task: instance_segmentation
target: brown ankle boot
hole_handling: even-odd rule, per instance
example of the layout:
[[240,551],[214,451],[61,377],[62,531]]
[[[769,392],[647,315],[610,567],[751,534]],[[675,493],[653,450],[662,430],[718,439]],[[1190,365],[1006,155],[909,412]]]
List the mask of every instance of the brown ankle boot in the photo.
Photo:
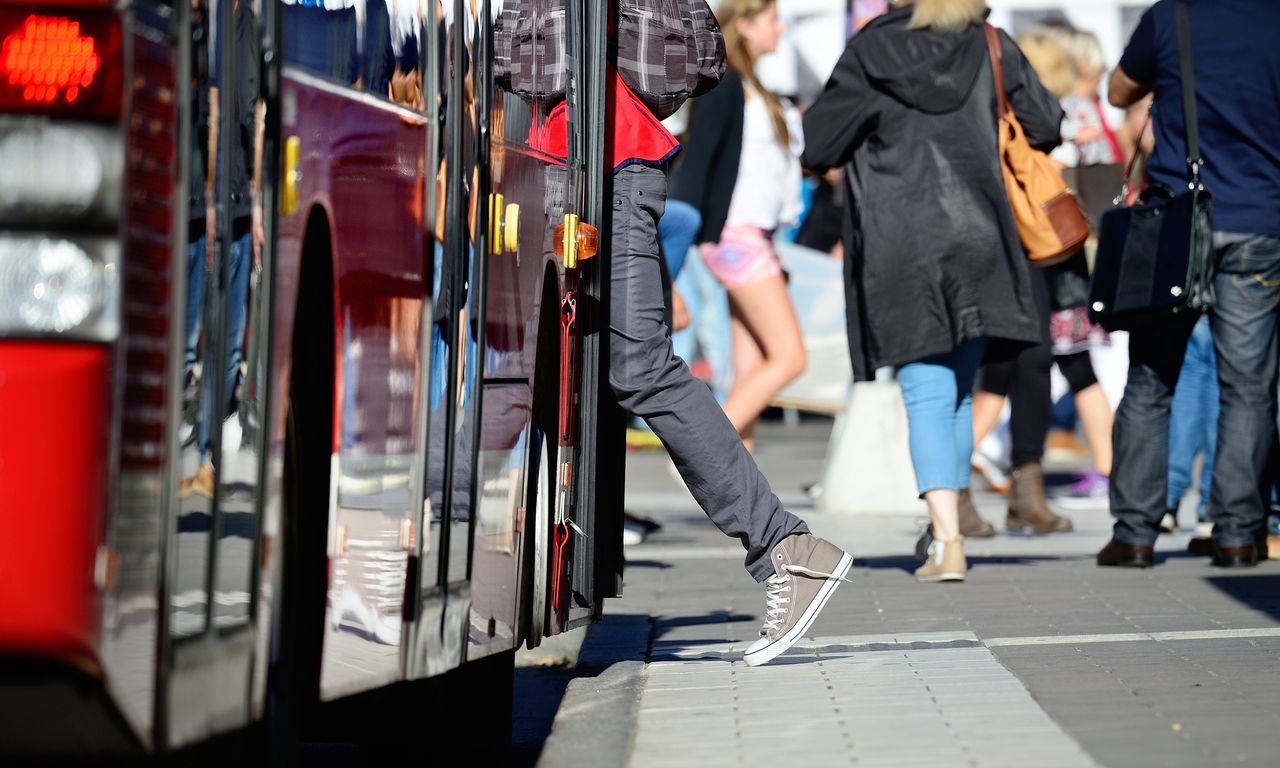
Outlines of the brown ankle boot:
[[974,503],[969,489],[963,489],[958,492],[959,531],[964,538],[988,538],[996,535],[997,531],[994,525],[982,518],[978,512]]
[[1015,469],[1012,474],[1012,482],[1006,526],[1010,531],[1029,531],[1039,534],[1070,531],[1074,529],[1071,519],[1056,514],[1049,508],[1045,496],[1043,467],[1037,462],[1026,464]]

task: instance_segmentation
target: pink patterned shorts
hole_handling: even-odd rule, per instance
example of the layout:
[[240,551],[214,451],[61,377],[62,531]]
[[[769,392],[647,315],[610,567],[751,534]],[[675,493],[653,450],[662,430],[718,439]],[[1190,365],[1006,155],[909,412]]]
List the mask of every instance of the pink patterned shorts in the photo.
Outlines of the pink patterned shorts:
[[713,276],[728,290],[756,283],[782,274],[782,269],[768,236],[759,228],[747,225],[724,226],[719,243],[704,243],[699,248],[704,263]]

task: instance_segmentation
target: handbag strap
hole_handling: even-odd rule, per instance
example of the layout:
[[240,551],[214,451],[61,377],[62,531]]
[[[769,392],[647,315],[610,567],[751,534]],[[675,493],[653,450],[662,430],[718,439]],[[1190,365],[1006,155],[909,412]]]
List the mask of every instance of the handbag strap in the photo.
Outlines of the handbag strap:
[[1191,172],[1190,188],[1203,188],[1200,179],[1200,170],[1204,163],[1200,150],[1192,54],[1190,37],[1189,0],[1177,0],[1175,11],[1176,20],[1181,88],[1188,155],[1187,162]]
[[1002,116],[1011,110],[1004,87],[1004,83],[1002,63],[1002,52],[997,30],[992,24],[986,23],[985,28],[986,42],[994,78],[998,105],[998,115]]

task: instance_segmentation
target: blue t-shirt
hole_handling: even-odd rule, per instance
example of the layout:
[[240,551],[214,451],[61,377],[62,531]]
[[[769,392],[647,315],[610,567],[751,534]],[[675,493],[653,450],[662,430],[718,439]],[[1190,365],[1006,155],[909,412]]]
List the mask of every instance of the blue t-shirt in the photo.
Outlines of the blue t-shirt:
[[[1190,4],[1190,32],[1201,150],[1205,162],[1201,179],[1214,198],[1214,229],[1220,231],[1280,235],[1280,39],[1280,3],[1275,0],[1192,0]],[[1189,176],[1180,81],[1174,0],[1161,0],[1144,13],[1118,66],[1134,81],[1155,87],[1154,115],[1155,149],[1147,169],[1152,181],[1177,190],[1185,188]]]

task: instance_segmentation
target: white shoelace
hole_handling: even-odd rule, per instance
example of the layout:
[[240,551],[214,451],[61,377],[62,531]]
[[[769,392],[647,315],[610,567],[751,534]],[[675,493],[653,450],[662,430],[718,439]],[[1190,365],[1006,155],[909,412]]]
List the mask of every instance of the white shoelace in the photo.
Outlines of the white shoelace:
[[772,574],[766,581],[766,617],[761,632],[761,636],[770,631],[779,629],[784,622],[789,609],[790,598],[783,595],[791,591],[791,574],[796,573],[807,575],[812,577],[829,579],[836,578],[847,583],[852,583],[849,579],[813,570],[803,566],[788,564],[783,567],[788,573],[784,575]]

